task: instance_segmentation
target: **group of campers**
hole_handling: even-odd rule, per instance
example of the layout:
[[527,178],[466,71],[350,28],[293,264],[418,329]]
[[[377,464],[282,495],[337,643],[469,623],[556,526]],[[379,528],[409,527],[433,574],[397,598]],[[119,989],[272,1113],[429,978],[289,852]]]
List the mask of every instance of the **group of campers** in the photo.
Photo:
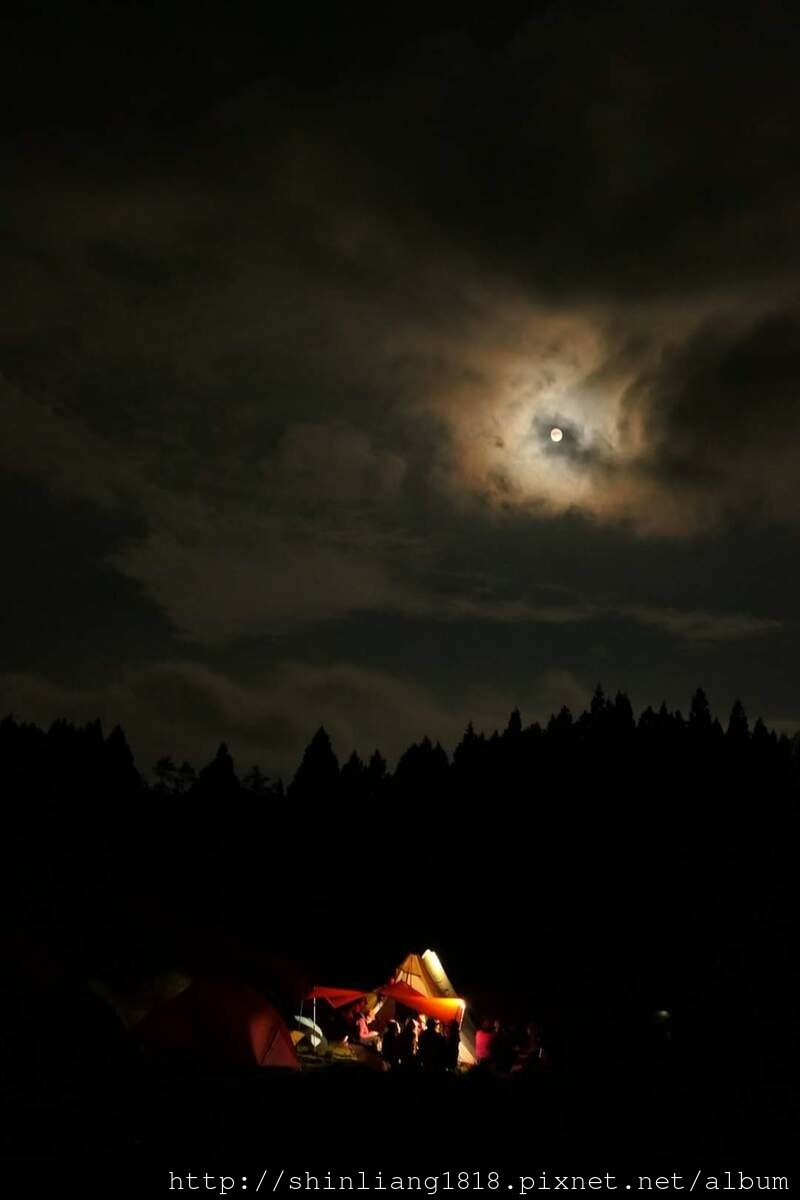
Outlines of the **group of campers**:
[[[355,1006],[347,1015],[347,1042],[381,1057],[386,1070],[421,1070],[432,1073],[458,1070],[461,1029],[457,1019],[445,1024],[433,1016],[410,1015],[403,1020],[392,1019],[379,1028],[374,1020],[382,1005],[382,1001],[368,1014],[363,1003]],[[498,1020],[485,1020],[475,1036],[475,1062],[480,1069],[500,1075],[510,1075],[522,1071],[536,1070],[547,1064],[538,1025],[529,1022],[522,1031],[506,1027]]]
[[504,1025],[498,1020],[485,1020],[475,1036],[476,1061],[478,1066],[491,1070],[500,1075],[511,1075],[521,1071],[526,1072],[539,1069],[547,1064],[547,1058],[542,1041],[540,1028],[531,1021],[521,1031]]
[[430,1072],[456,1071],[458,1065],[460,1041],[460,1027],[458,1021],[453,1021],[443,1028],[439,1020],[429,1015],[424,1023],[420,1017],[411,1014],[402,1023],[394,1018],[388,1021],[382,1031],[372,1027],[377,1008],[368,1016],[363,1007],[357,1007],[350,1015],[347,1043],[369,1048],[381,1057],[388,1070],[407,1070],[420,1069]]

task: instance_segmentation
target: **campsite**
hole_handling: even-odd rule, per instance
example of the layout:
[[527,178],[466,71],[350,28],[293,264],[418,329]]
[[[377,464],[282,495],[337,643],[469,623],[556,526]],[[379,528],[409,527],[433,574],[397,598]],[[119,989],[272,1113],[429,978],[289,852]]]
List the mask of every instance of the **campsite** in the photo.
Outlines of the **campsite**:
[[[243,1161],[278,1151],[302,1166],[308,1159],[380,1165],[450,1160],[465,1164],[514,1160],[534,1146],[547,1155],[570,1154],[578,1138],[582,1154],[614,1144],[618,1160],[661,1152],[675,1141],[687,1149],[733,1151],[743,1135],[777,1147],[787,1136],[792,1114],[779,1095],[760,1090],[757,1105],[747,1102],[748,1071],[725,1069],[709,1044],[705,1063],[690,1040],[673,1042],[668,1013],[653,1014],[647,1037],[634,1044],[619,1041],[613,1064],[585,1047],[570,1057],[545,1039],[546,1054],[524,1064],[476,1058],[475,1014],[456,992],[436,951],[412,952],[367,988],[314,983],[296,965],[237,942],[206,957],[205,969],[193,978],[177,973],[139,982],[137,989],[67,986],[65,978],[39,974],[38,1004],[30,1004],[36,988],[29,972],[25,1006],[16,1010],[13,1046],[4,1042],[2,1120],[12,1160],[146,1162],[193,1158],[200,1149],[209,1161]],[[365,1005],[377,1028],[404,1014],[457,1019],[462,1035],[460,1061],[445,1069],[391,1069],[372,1047],[359,1046],[344,1015],[362,1012]],[[5,1032],[12,1016],[6,996]],[[57,997],[57,1022],[51,1000]]]

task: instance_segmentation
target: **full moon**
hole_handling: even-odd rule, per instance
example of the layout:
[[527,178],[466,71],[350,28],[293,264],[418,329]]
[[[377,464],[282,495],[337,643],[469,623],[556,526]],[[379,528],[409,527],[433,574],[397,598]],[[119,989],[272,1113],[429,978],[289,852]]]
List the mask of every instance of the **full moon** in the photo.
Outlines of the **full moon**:
[[563,433],[561,429],[557,427],[553,427],[550,432],[550,437],[553,442],[557,443],[561,441],[563,436]]

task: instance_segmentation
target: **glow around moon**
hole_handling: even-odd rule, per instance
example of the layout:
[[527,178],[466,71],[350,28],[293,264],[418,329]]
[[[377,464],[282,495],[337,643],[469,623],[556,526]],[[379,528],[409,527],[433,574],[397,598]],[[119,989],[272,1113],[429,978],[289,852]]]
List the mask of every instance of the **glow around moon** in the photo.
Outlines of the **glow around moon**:
[[654,487],[637,467],[646,443],[627,396],[637,376],[629,362],[601,373],[611,351],[602,331],[584,316],[549,318],[543,311],[504,309],[502,328],[487,326],[493,336],[458,345],[459,361],[468,364],[472,371],[442,389],[432,400],[449,429],[448,454],[438,479],[462,502],[468,494],[479,496],[500,514],[529,510],[537,519],[570,511],[586,513],[605,521],[631,520],[641,529],[684,527],[683,514],[653,503]]

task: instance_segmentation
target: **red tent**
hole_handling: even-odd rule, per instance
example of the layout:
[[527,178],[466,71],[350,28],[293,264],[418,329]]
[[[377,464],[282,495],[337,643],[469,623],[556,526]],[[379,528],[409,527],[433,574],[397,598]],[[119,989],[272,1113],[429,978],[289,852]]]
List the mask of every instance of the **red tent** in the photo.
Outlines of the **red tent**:
[[362,991],[319,986],[313,988],[304,999],[313,1000],[325,999],[335,1008],[343,1007],[365,997],[371,993]]
[[197,980],[177,996],[155,1009],[135,1029],[136,1036],[145,1044],[162,1050],[183,1052],[199,1063],[218,1066],[263,1066],[301,1069],[288,1027],[275,1008],[256,990],[240,982],[217,980]]

